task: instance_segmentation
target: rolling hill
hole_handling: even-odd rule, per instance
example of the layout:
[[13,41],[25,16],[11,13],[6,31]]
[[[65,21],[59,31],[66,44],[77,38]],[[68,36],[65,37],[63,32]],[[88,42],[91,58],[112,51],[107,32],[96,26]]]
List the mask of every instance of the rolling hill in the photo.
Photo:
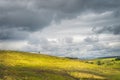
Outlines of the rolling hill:
[[9,51],[1,50],[0,53],[0,80],[120,80],[120,60],[115,60],[115,58],[104,59],[86,60],[82,60],[65,58],[52,56],[41,54],[35,54],[26,52],[14,51]]

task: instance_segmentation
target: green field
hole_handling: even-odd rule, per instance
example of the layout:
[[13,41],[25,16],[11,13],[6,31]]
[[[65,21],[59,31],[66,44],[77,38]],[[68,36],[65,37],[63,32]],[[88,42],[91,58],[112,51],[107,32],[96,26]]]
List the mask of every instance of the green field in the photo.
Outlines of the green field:
[[7,51],[1,50],[0,53],[0,80],[120,80],[120,60],[115,60],[115,58],[102,59],[88,60],[83,60],[64,58],[58,57],[45,55],[41,54],[36,54],[24,52],[14,51]]

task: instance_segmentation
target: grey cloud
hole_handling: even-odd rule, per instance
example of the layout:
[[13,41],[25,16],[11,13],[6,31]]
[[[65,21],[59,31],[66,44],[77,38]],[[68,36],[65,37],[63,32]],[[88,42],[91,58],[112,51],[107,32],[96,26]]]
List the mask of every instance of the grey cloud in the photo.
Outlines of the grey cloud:
[[51,14],[45,12],[45,11],[34,12],[27,10],[20,10],[18,11],[11,12],[9,13],[8,11],[8,14],[5,14],[0,17],[0,26],[4,26],[8,28],[13,27],[20,27],[24,30],[32,31],[43,28],[43,27],[48,25],[49,24],[50,24],[52,18],[53,17],[49,15]]
[[29,37],[29,32],[24,31],[20,30],[17,28],[7,28],[7,29],[3,27],[0,29],[0,40],[4,40],[2,41],[7,40],[13,40],[11,41],[18,40],[23,40],[27,39],[28,35]]
[[120,16],[120,10],[118,10],[114,12],[114,17],[119,18]]
[[42,51],[46,50],[44,51],[49,51],[51,47],[52,48],[53,47],[50,43],[47,38],[43,37],[33,37],[35,38],[31,37],[30,37],[28,41],[28,45],[29,43],[32,47],[33,45],[33,49],[35,47],[37,48],[33,50],[39,51],[43,50]]
[[31,33],[35,31],[40,30],[47,26],[51,23],[53,15],[52,12],[44,10],[36,10],[30,6],[29,7],[28,1],[24,0],[22,1],[18,0],[11,2],[13,1],[0,0],[0,40],[19,40],[19,39],[21,40],[27,38],[28,38],[29,32],[31,32]]
[[109,1],[105,0],[68,0],[70,1],[64,0],[50,0],[52,1],[45,0],[47,1],[43,0],[39,0],[41,1],[35,0],[34,2],[35,6],[39,9],[44,9],[52,11],[56,14],[55,17],[56,20],[59,21],[62,19],[68,19],[77,17],[78,15],[84,12],[91,11],[99,13],[107,11],[119,11],[120,7],[120,1],[118,0],[113,0]]
[[18,0],[13,2],[11,1],[7,1],[1,0],[1,3],[4,2],[4,5],[0,6],[0,26],[4,26],[15,27],[21,27],[25,30],[29,30],[32,31],[36,30],[41,29],[49,25],[53,19],[54,20],[61,21],[62,19],[69,18],[74,18],[80,14],[81,13],[85,11],[91,10],[92,11],[96,12],[100,12],[112,10],[119,10],[120,6],[120,1],[118,0],[113,0],[109,1],[103,0],[90,0],[92,1],[86,0],[68,0],[70,1],[64,0],[50,0],[52,1],[44,0],[32,0],[28,1],[24,0],[22,1]]
[[120,25],[112,25],[114,26],[110,26],[98,27],[93,27],[92,31],[99,34],[102,33],[110,33],[115,35],[119,35],[120,33]]
[[34,37],[34,39],[32,35],[29,39],[29,44],[33,45],[37,45],[35,46],[42,44],[40,45],[48,44],[48,40],[47,39],[43,37],[42,38],[40,37],[41,38]]
[[69,45],[67,44],[72,44],[73,42],[73,38],[71,37],[62,37],[64,38],[60,38],[58,39],[59,43]]
[[91,37],[87,37],[83,40],[86,42],[91,43],[98,42],[99,41],[98,37],[89,36]]
[[74,13],[78,12],[90,9],[92,10],[99,11],[104,11],[109,10],[116,9],[120,8],[120,1],[118,0],[113,0],[109,1],[105,0],[90,0],[92,1],[88,0],[68,0],[70,1],[64,0],[55,0],[47,1],[49,0],[44,1],[46,0],[41,0],[39,1],[35,0],[35,4],[38,4],[36,6],[39,8],[43,8],[48,9],[60,11],[66,13],[71,13],[72,11],[72,13],[76,12]]
[[66,37],[65,41],[67,42],[65,43],[73,43],[73,38],[71,37]]
[[45,10],[41,9],[42,10],[37,10],[33,7],[29,5],[29,1],[24,0],[22,1],[18,0],[13,2],[11,1],[0,0],[1,3],[0,8],[0,27],[4,27],[3,26],[7,28],[15,27],[16,28],[22,28],[24,30],[31,31],[35,31],[39,29],[41,29],[49,25],[51,22],[53,18],[53,13],[50,11]]
[[50,0],[52,1],[44,0],[32,0],[26,1],[28,0],[19,1],[21,0],[12,1],[0,0],[0,28],[4,26],[4,27],[9,28],[13,27],[17,28],[21,28],[22,30],[33,31],[39,30],[44,28],[45,27],[49,26],[52,21],[55,20],[56,22],[65,19],[69,19],[77,17],[77,16],[86,11],[102,12],[112,10],[112,11],[116,11],[118,14],[117,10],[118,11],[120,7],[120,1],[118,0],[113,0],[109,1],[103,0],[69,0],[70,1],[64,0]]

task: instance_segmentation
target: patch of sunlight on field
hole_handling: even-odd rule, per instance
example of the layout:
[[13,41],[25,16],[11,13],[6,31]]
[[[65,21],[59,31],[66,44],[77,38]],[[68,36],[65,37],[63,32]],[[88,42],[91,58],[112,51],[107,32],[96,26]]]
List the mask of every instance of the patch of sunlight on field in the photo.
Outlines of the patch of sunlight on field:
[[99,80],[97,79],[101,80],[105,80],[105,78],[101,76],[94,74],[87,73],[81,72],[71,72],[70,75],[80,79],[91,79],[92,80],[96,79]]

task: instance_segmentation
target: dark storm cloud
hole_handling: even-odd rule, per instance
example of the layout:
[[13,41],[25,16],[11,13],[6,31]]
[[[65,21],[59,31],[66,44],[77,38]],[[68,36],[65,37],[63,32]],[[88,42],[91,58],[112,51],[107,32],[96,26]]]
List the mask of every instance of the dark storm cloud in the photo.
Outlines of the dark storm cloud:
[[[115,15],[119,16],[120,2],[120,0],[109,0],[111,1],[105,0],[68,0],[33,0],[0,0],[0,29],[2,29],[2,27],[7,28],[5,29],[10,31],[2,32],[4,31],[0,31],[2,37],[0,38],[3,39],[14,38],[15,35],[11,35],[16,33],[18,31],[20,34],[20,31],[22,35],[23,34],[22,31],[32,32],[43,29],[44,28],[48,26],[49,26],[52,21],[59,22],[57,21],[61,22],[61,20],[66,19],[71,19],[76,17],[82,13],[89,11],[92,11],[97,13],[101,13],[107,11],[115,11],[116,14]],[[18,30],[17,31],[15,31],[11,30],[11,28],[19,28],[15,30]],[[22,37],[19,35],[18,35],[18,37]],[[24,36],[26,36],[25,34]],[[22,38],[24,38],[23,36]],[[7,34],[4,34],[5,33]]]
[[94,12],[99,13],[107,11],[114,11],[118,12],[120,8],[120,1],[118,0],[109,0],[111,1],[103,0],[68,0],[70,1],[66,0],[49,0],[51,1],[47,0],[39,0],[41,1],[35,0],[34,3],[36,7],[36,8],[40,9],[44,9],[52,11],[56,14],[55,17],[55,19],[59,21],[59,20],[63,19],[67,19],[74,18],[80,14],[87,11],[91,11]]
[[3,26],[8,28],[12,27],[16,27],[17,28],[18,27],[23,29],[24,30],[33,31],[38,29],[42,29],[43,27],[48,25],[51,21],[52,20],[52,16],[50,15],[50,11],[48,14],[47,11],[40,11],[34,12],[30,10],[24,9],[17,9],[19,10],[15,10],[11,12],[7,11],[6,14],[2,14],[0,17],[0,26]]
[[65,18],[69,18],[73,17],[78,16],[81,12],[89,10],[94,10],[92,11],[99,12],[109,10],[119,10],[120,6],[120,1],[118,0],[109,0],[111,1],[103,0],[70,0],[49,0],[30,0],[31,1],[23,0],[24,1],[17,0],[13,2],[11,1],[0,0],[1,4],[4,3],[1,7],[0,5],[0,26],[7,26],[5,25],[12,27],[22,27],[26,30],[32,30],[45,27],[45,26],[49,25],[51,21],[55,18],[60,19]]
[[18,40],[23,40],[27,38],[26,36],[29,36],[29,32],[25,31],[22,31],[16,28],[6,28],[8,29],[1,27],[0,32],[0,40],[13,40],[11,41]]
[[99,34],[102,33],[110,33],[115,35],[119,35],[120,33],[120,25],[112,25],[114,26],[109,26],[99,27],[95,27],[91,30],[94,31],[94,32]]
[[103,11],[116,9],[120,8],[120,1],[118,0],[109,0],[111,1],[103,0],[68,0],[70,1],[66,0],[50,0],[52,1],[46,0],[39,0],[41,1],[35,0],[35,4],[38,4],[36,6],[39,8],[50,9],[51,10],[55,10],[59,12],[68,13],[74,13],[87,10],[89,9],[97,11]]

